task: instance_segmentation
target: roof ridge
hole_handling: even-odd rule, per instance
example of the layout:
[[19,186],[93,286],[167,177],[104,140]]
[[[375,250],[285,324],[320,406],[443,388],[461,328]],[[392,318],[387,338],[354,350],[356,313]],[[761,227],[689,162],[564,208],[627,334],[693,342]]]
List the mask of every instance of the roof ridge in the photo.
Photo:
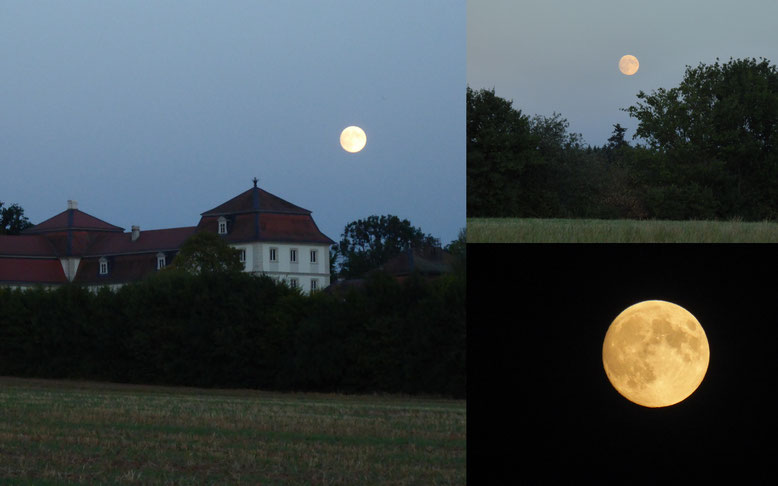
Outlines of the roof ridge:
[[[124,228],[114,225],[81,210],[69,208],[23,231],[22,234],[38,234],[48,232],[67,230],[93,230],[115,232],[124,231]],[[81,219],[87,219],[90,224],[76,224],[76,215]]]

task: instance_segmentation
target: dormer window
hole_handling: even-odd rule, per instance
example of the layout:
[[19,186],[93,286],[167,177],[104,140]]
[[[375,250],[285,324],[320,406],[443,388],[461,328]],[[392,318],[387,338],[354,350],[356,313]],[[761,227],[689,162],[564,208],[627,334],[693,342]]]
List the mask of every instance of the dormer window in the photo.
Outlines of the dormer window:
[[157,270],[160,270],[166,267],[166,256],[162,253],[161,252],[157,254]]
[[106,258],[102,257],[99,261],[99,274],[102,275],[107,275],[108,273],[108,263]]
[[227,234],[227,222],[226,218],[222,217],[221,216],[218,220],[218,234],[222,235]]

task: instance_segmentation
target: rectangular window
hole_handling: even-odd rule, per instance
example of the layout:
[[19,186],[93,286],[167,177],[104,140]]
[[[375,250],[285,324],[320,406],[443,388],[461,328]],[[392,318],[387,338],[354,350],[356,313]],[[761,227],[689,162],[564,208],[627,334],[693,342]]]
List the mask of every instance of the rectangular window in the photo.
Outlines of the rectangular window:
[[290,249],[290,262],[293,263],[297,263],[297,249]]
[[245,263],[246,261],[246,250],[244,249],[240,249],[240,262]]
[[310,288],[312,293],[318,289],[318,279],[312,279],[310,283]]
[[311,250],[310,253],[310,263],[317,263],[317,250]]
[[108,264],[106,260],[102,259],[101,259],[99,263],[99,274],[104,275],[108,273]]
[[277,256],[277,248],[270,248],[269,251],[269,256],[270,262],[276,262],[278,261]]
[[218,224],[218,233],[221,234],[226,234],[227,232],[227,225],[226,221],[220,221]]
[[289,283],[290,287],[293,288],[297,288],[298,286],[298,279],[296,278],[290,278]]
[[158,255],[157,260],[157,270],[160,270],[166,267],[166,257],[163,255]]

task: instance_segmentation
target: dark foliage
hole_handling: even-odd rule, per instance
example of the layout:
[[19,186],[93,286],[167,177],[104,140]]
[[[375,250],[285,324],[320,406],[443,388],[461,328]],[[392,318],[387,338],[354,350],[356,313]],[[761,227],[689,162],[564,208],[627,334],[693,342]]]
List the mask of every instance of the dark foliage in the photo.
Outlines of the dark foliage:
[[391,215],[371,216],[347,224],[341,237],[341,241],[334,247],[334,257],[340,261],[340,269],[339,276],[345,278],[357,278],[378,267],[387,261],[409,248],[416,248],[426,246],[440,246],[439,240],[430,235],[425,235],[421,229],[411,225],[410,221]]
[[4,234],[11,235],[17,235],[32,225],[26,216],[24,216],[24,211],[22,207],[17,204],[11,204],[10,206],[4,207],[4,203],[0,200],[0,235]]
[[468,120],[468,217],[569,217],[616,218],[776,220],[778,214],[778,70],[766,60],[745,59],[686,68],[683,80],[678,87],[637,93],[638,103],[624,110],[640,122],[634,137],[646,141],[646,145],[631,146],[625,139],[626,129],[617,124],[606,146],[585,148],[576,134],[567,134],[567,121],[555,113],[551,118],[535,117],[531,120],[511,107],[512,103],[494,96],[494,91],[467,92]]
[[465,280],[463,272],[428,281],[416,276],[401,284],[381,272],[370,275],[364,287],[341,296],[322,291],[308,296],[268,278],[241,273],[220,272],[194,275],[176,269],[160,272],[147,280],[112,291],[105,289],[93,292],[72,284],[52,290],[37,289],[19,290],[0,288],[0,375],[51,378],[72,378],[155,384],[333,392],[394,392],[465,397]]

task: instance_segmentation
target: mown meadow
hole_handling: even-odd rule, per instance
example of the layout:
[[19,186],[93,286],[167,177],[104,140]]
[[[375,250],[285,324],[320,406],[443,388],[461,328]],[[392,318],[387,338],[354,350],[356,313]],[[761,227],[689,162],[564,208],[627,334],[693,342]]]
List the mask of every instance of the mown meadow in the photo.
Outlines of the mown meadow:
[[388,395],[350,395],[183,388],[35,379],[0,378],[0,484],[256,484],[299,485],[357,484],[428,485],[466,484],[466,424],[465,401]]
[[513,218],[469,218],[467,224],[467,243],[771,243],[778,242],[778,222],[710,221],[625,220]]

